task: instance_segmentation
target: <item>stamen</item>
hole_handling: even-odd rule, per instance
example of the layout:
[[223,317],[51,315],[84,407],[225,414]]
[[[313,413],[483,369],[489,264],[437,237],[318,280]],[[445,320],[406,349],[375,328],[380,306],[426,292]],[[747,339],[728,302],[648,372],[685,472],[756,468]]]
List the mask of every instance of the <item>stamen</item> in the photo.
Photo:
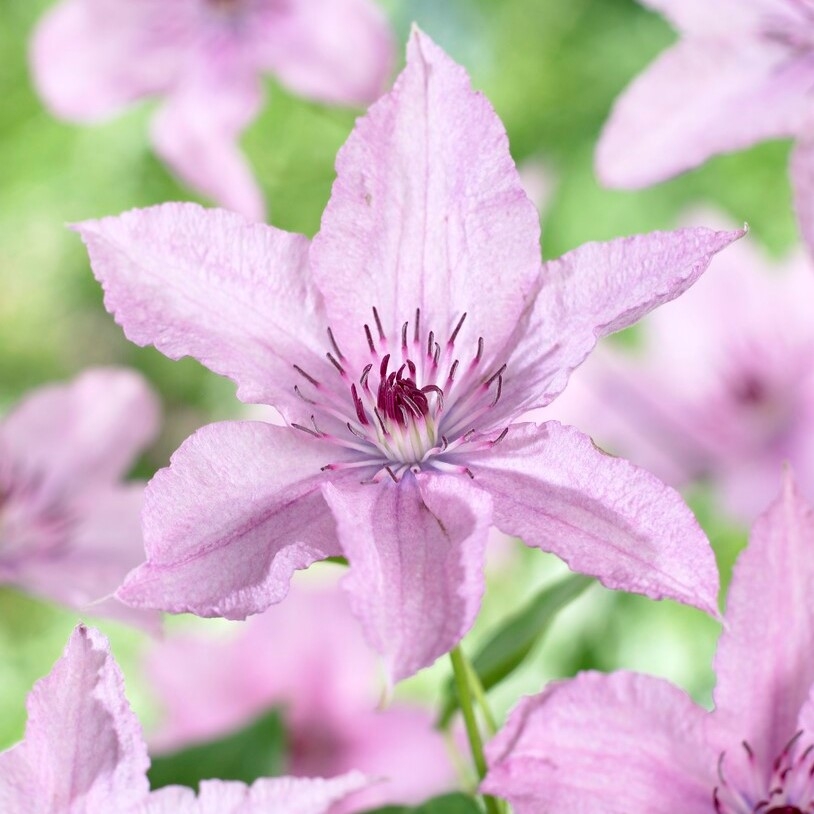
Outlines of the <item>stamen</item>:
[[467,316],[467,312],[464,312],[453,330],[453,331],[448,340],[448,345],[453,345],[458,334]]
[[370,372],[374,364],[370,363],[364,367],[362,374],[360,378],[360,383],[365,389],[369,391],[368,378]]
[[455,359],[450,369],[448,376],[448,382],[451,383],[453,382],[455,374],[459,365],[459,360]]
[[364,330],[369,347],[370,351],[375,354],[377,352],[371,332],[369,327],[366,323],[364,326]]
[[344,360],[345,358],[340,349],[335,339],[332,329],[329,326],[327,329],[329,340],[339,360]]
[[319,432],[313,430],[296,423],[292,423],[291,426],[296,429],[318,438],[322,437]]
[[434,367],[438,366],[440,355],[440,345],[436,341],[432,358],[432,362]]
[[374,306],[372,310],[374,318],[376,324],[379,337],[380,341],[385,341],[386,337],[385,336],[380,318],[376,307]]
[[414,332],[414,342],[418,343],[420,332],[420,308],[417,308],[416,311],[415,323]]
[[367,436],[353,428],[352,424],[349,422],[347,422],[346,425],[350,432],[357,437],[365,441],[368,440]]
[[301,391],[298,385],[294,385],[294,391],[302,400],[311,405],[316,405],[317,402],[305,396]]
[[502,373],[498,377],[498,382],[497,391],[495,397],[490,406],[493,407],[497,404],[501,396],[502,390],[502,382],[503,378]]
[[501,378],[507,367],[505,363],[501,368],[497,371],[487,380],[484,383],[487,388],[497,379]]
[[406,351],[407,347],[407,340],[408,322],[405,322],[402,327],[401,338],[401,346],[403,351]]
[[325,354],[328,359],[334,366],[340,374],[340,375],[344,377],[347,375],[345,370],[342,366],[333,355],[333,354],[329,352]]
[[483,337],[479,337],[478,340],[477,351],[473,361],[474,366],[479,363],[483,355],[484,349],[484,342]]
[[427,350],[427,356],[431,358],[432,357],[434,341],[434,332],[430,331],[428,335]]
[[395,483],[399,483],[398,479],[394,473],[390,466],[383,466],[384,469],[389,475]]
[[316,387],[319,387],[320,385],[319,381],[314,378],[306,372],[300,367],[294,363],[293,367],[296,371]]
[[505,438],[509,431],[509,427],[505,427],[497,438],[491,442],[491,446],[494,446],[500,442]]

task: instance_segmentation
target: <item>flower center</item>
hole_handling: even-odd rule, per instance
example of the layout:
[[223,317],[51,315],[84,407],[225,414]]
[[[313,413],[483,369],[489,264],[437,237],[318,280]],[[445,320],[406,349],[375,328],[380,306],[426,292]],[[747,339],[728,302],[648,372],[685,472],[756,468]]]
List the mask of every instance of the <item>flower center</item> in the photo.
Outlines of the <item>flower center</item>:
[[[414,323],[405,322],[397,336],[387,337],[376,307],[372,308],[374,326],[364,325],[366,350],[361,358],[351,362],[341,351],[330,328],[328,334],[332,350],[326,353],[328,376],[318,378],[295,364],[294,368],[304,381],[293,389],[313,410],[310,425],[292,424],[297,429],[351,451],[351,460],[330,464],[325,469],[376,466],[373,482],[386,475],[397,481],[406,470],[416,472],[426,467],[473,475],[457,457],[463,448],[482,448],[503,439],[505,431],[494,441],[475,438],[479,431],[492,428],[490,413],[501,397],[506,365],[487,364],[484,355],[485,341],[480,337],[469,358],[462,363],[456,341],[466,318],[464,313],[443,346],[433,330],[423,334],[420,309],[416,309]],[[358,375],[353,379],[347,370],[358,364]]]
[[713,803],[716,814],[811,814],[814,810],[814,743],[801,747],[800,740],[803,733],[799,731],[789,742],[773,762],[770,776],[767,781],[757,762],[753,751],[747,742],[743,741],[743,755],[747,764],[747,771],[742,775],[746,780],[747,789],[735,789],[727,780],[723,773],[724,753],[719,760],[718,772],[720,783],[713,791]]

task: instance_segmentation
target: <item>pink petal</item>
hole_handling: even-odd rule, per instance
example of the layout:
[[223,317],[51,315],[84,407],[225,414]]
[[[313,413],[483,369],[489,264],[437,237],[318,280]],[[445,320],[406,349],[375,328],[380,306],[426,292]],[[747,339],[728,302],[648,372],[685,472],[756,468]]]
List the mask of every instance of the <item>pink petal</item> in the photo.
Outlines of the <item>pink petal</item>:
[[147,562],[131,573],[117,595],[123,602],[138,607],[157,608],[175,613],[188,611],[201,615],[241,619],[285,598],[292,574],[318,560],[341,553],[330,514],[320,493],[326,449],[323,443],[300,436],[291,429],[258,422],[226,422],[205,426],[185,441],[172,457],[170,467],[159,471],[148,486],[142,516]]
[[240,399],[284,406],[294,402],[301,413],[302,403],[292,392],[297,380],[293,364],[312,369],[323,362],[323,343],[307,326],[322,322],[319,296],[310,284],[307,268],[308,239],[259,224],[251,224],[239,215],[217,210],[205,210],[195,204],[166,204],[96,221],[86,221],[75,226],[87,245],[94,272],[105,289],[105,304],[125,330],[129,339],[140,345],[153,344],[173,360],[190,354],[218,373],[229,376],[238,383]]
[[46,492],[60,495],[77,494],[110,484],[126,473],[138,455],[158,432],[159,408],[156,397],[143,377],[133,371],[113,368],[99,368],[87,371],[68,384],[50,385],[35,390],[0,422],[0,445],[4,459],[13,461],[15,470],[35,478]]
[[654,599],[671,598],[717,615],[718,571],[708,540],[679,494],[645,471],[624,460],[606,455],[575,429],[552,421],[539,426],[532,424],[512,425],[506,438],[492,449],[467,456],[477,485],[491,494],[494,501],[495,525],[503,532],[522,538],[528,545],[556,553],[575,571],[596,576],[606,587],[644,594]]
[[511,714],[508,724],[487,747],[488,774],[481,790],[510,800],[516,814],[559,814],[563,812],[599,812],[609,814],[708,814],[712,809],[712,793],[716,784],[715,769],[717,757],[703,742],[702,729],[705,712],[685,694],[664,680],[623,672],[612,674],[584,673],[569,681],[557,682],[540,695],[523,699]]
[[509,151],[505,131],[487,99],[471,89],[467,74],[422,33],[415,29],[408,44],[407,65],[391,93],[381,99],[358,124],[337,158],[337,179],[311,254],[315,277],[325,296],[331,323],[343,346],[360,347],[362,324],[369,321],[371,305],[378,308],[388,337],[399,337],[404,321],[414,322],[416,308],[420,308],[422,328],[434,331],[443,343],[463,313],[469,314],[458,340],[473,349],[481,332],[490,347],[500,347],[516,323],[539,274],[539,216],[524,192]]
[[36,814],[47,811],[56,814],[84,811],[126,811],[146,796],[149,788],[145,774],[149,763],[139,724],[125,699],[122,675],[111,655],[107,640],[98,632],[80,625],[73,632],[62,658],[57,662],[49,675],[37,682],[28,699],[28,720],[24,741],[0,755],[0,806],[3,811]]
[[747,741],[763,765],[771,763],[796,731],[798,717],[814,681],[814,608],[810,600],[814,574],[814,510],[801,499],[791,476],[787,472],[781,495],[755,523],[748,546],[737,561],[727,603],[727,626],[720,640],[715,662],[718,679],[715,694],[716,716]]
[[165,89],[174,75],[183,50],[180,46],[183,26],[156,31],[156,7],[143,3],[123,2],[112,4],[97,0],[62,0],[46,13],[34,32],[30,56],[33,77],[39,94],[56,115],[70,120],[91,121],[107,117],[134,101]]
[[696,166],[714,154],[741,149],[766,139],[791,136],[800,129],[808,109],[807,99],[814,77],[814,64],[806,57],[797,57],[784,46],[756,38],[739,43],[713,38],[684,40],[660,56],[618,99],[603,132],[596,153],[597,173],[605,185],[632,189],[657,182]]
[[239,135],[256,116],[262,104],[262,89],[256,76],[242,69],[216,70],[217,64],[206,64],[190,70],[169,94],[155,115],[151,130],[152,141],[156,151],[185,183],[223,207],[242,214],[254,221],[265,221],[265,205],[262,192],[238,144]]
[[814,254],[814,142],[807,139],[796,144],[791,156],[790,171],[793,188],[795,209],[801,234],[811,253]]
[[519,325],[513,342],[507,343],[511,350],[502,398],[493,414],[497,423],[525,409],[546,405],[564,388],[571,371],[583,361],[599,338],[633,324],[652,309],[677,297],[699,278],[715,254],[745,234],[742,230],[717,232],[699,228],[646,234],[600,243],[588,243],[544,265],[542,286],[527,322]]
[[368,641],[384,658],[392,681],[398,681],[429,665],[453,648],[470,628],[479,609],[483,588],[483,568],[486,538],[491,520],[491,503],[487,495],[460,477],[434,474],[406,475],[396,484],[391,481],[374,484],[325,486],[325,497],[336,518],[342,548],[352,564],[343,585],[350,595],[352,611],[361,620]]
[[255,59],[262,68],[271,72],[297,94],[331,103],[358,105],[371,103],[378,97],[389,77],[393,61],[394,41],[384,14],[372,0],[299,0],[289,4],[281,11],[276,9],[260,27],[254,42]]
[[141,626],[154,633],[160,631],[160,616],[153,612],[129,608],[111,597],[129,572],[143,561],[144,553],[140,517],[144,493],[144,483],[136,483],[131,485],[94,490],[69,509],[74,518],[65,544],[54,550],[34,551],[29,557],[21,556],[8,579],[25,590],[43,597],[95,615],[113,618]]

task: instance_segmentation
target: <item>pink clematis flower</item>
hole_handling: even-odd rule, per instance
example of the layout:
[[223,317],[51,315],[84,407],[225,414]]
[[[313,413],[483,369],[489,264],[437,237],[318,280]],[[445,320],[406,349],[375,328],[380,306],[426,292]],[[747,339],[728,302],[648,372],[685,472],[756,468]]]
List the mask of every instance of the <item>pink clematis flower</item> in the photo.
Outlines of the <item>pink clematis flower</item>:
[[[46,599],[79,608],[113,594],[126,574],[144,557],[140,519],[145,484],[120,482],[139,452],[153,439],[158,429],[159,409],[156,397],[141,376],[129,370],[101,368],[85,372],[69,384],[44,386],[29,395],[0,421],[0,584],[12,585]],[[112,598],[94,606],[93,611],[151,625],[158,624],[157,614],[137,613]]]
[[263,102],[262,73],[271,73],[295,93],[330,104],[360,105],[369,103],[380,93],[391,71],[393,43],[385,18],[372,0],[93,0],[62,0],[41,22],[34,35],[31,52],[32,73],[39,93],[54,114],[70,121],[84,122],[102,120],[141,98],[164,97],[151,126],[154,149],[187,184],[226,207],[263,221],[265,210],[262,194],[236,141],[257,114]]
[[99,632],[78,624],[51,673],[37,683],[28,698],[29,717],[24,741],[0,754],[0,810],[9,814],[95,814],[100,811],[118,814],[268,814],[273,811],[289,814],[327,814],[332,805],[370,783],[358,771],[331,780],[259,779],[250,788],[239,782],[204,781],[198,797],[189,789],[172,786],[150,794],[146,772],[150,764],[140,726],[125,697],[121,672],[110,652],[108,641]]
[[713,155],[744,148],[764,140],[791,137],[798,140],[790,163],[797,210],[804,238],[814,248],[814,131],[810,108],[814,83],[814,4],[809,0],[639,0],[642,4],[663,13],[681,34],[680,40],[639,76],[618,100],[597,146],[596,171],[603,182],[611,187],[638,188],[657,182],[696,166]]
[[[353,810],[365,810],[389,803],[415,804],[455,787],[456,777],[443,736],[433,728],[432,715],[419,707],[396,703],[377,713],[379,696],[376,685],[377,659],[364,640],[342,594],[334,588],[314,590],[301,587],[291,592],[285,602],[246,622],[229,641],[217,642],[210,637],[181,636],[165,640],[150,652],[147,674],[167,717],[150,742],[155,750],[170,750],[223,735],[248,724],[266,709],[282,707],[289,741],[289,762],[285,770],[290,775],[331,777],[355,769],[387,780],[354,797]],[[190,674],[197,676],[193,685],[187,678]]]
[[615,814],[802,814],[814,810],[814,604],[809,600],[814,586],[814,511],[802,499],[788,474],[781,495],[756,522],[749,545],[737,562],[729,596],[725,627],[715,660],[718,681],[712,713],[696,705],[684,692],[662,679],[624,671],[608,675],[586,672],[571,680],[552,683],[541,695],[523,699],[487,750],[490,769],[483,786],[485,792],[508,798],[517,814],[542,814],[565,811]]
[[707,275],[684,296],[647,317],[639,326],[641,347],[626,351],[606,343],[571,380],[564,396],[554,407],[556,417],[578,423],[602,445],[651,470],[672,485],[679,486],[705,476],[714,485],[727,512],[750,524],[772,496],[777,475],[785,461],[792,462],[801,491],[814,500],[814,279],[809,262],[798,254],[776,269],[750,244],[744,240],[721,256],[713,272]]
[[513,423],[526,410],[552,401],[601,335],[619,329],[690,286],[714,255],[743,233],[693,229],[589,244],[541,267],[538,214],[522,190],[502,125],[485,97],[472,91],[466,73],[418,30],[409,39],[407,66],[393,89],[360,120],[338,157],[334,190],[315,241],[194,205],[172,204],[78,225],[110,309],[135,343],[153,344],[173,359],[189,353],[237,382],[240,399],[276,405],[290,426],[237,421],[210,425],[188,439],[150,485],[143,515],[148,562],[130,575],[118,595],[133,605],[240,619],[284,598],[293,571],[335,554],[347,557],[352,566],[344,582],[352,608],[395,681],[411,674],[453,648],[475,620],[482,594],[484,545],[490,525],[563,557],[573,569],[596,575],[608,586],[687,602],[714,612],[718,574],[708,542],[680,497],[649,474],[599,452],[586,437],[570,427]]

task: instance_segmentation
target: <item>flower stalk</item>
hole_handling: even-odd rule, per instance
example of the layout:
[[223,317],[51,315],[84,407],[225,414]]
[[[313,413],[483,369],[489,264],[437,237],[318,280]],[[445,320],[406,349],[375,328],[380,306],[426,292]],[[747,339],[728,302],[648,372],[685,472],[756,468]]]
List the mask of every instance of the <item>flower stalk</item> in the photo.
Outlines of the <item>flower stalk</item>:
[[[449,652],[457,692],[473,760],[479,780],[483,780],[487,772],[487,768],[482,739],[475,713],[473,695],[477,695],[477,691],[473,692],[473,668],[458,645]],[[503,814],[504,808],[497,799],[489,795],[484,795],[483,800],[487,814]]]

